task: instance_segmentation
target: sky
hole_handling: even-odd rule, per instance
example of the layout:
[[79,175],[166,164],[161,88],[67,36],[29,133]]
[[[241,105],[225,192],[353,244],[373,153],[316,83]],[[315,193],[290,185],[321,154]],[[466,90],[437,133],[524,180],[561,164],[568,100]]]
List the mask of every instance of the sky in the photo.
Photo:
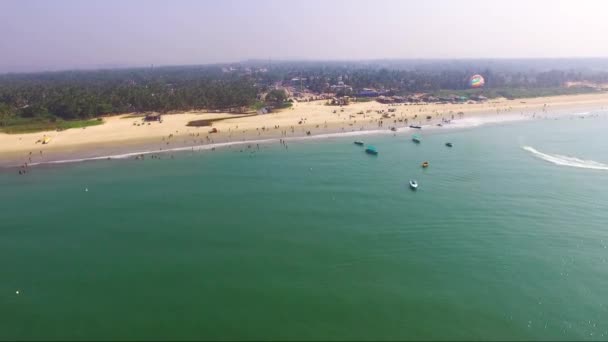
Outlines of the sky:
[[0,72],[52,70],[84,68],[221,63],[253,59],[294,60],[346,60],[436,58],[534,58],[557,57],[608,57],[608,1],[598,0],[288,0],[0,0]]

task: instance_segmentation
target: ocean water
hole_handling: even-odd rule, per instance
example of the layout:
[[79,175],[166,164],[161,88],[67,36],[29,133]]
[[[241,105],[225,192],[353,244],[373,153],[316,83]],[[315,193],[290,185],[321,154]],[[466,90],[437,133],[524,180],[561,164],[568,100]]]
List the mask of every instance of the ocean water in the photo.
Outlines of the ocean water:
[[[507,123],[466,129],[422,130],[422,144],[411,143],[411,132],[360,137],[377,148],[379,156],[369,156],[348,137],[290,142],[287,150],[277,143],[260,144],[260,150],[237,146],[210,151],[175,153],[162,159],[97,161],[36,167],[25,177],[12,170],[0,171],[0,339],[366,339],[494,339],[607,340],[608,332],[608,116],[602,115]],[[416,192],[408,189],[408,179],[417,179],[421,187]],[[430,161],[429,169],[419,167],[422,161]],[[443,146],[448,141],[455,143],[453,149]]]

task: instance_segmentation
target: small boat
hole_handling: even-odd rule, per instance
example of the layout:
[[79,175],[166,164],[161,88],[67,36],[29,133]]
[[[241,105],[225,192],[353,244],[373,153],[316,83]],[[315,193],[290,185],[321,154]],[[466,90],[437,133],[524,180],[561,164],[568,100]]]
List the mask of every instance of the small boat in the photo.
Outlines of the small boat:
[[439,123],[435,126],[442,127],[443,127],[443,124]]
[[409,185],[412,190],[416,190],[418,188],[418,184],[416,180],[410,180],[409,183]]
[[44,136],[42,140],[42,144],[48,144],[51,140],[51,138],[46,136]]
[[412,139],[413,142],[418,144],[422,142],[421,141],[419,137],[418,136],[414,136]]
[[453,144],[451,142],[447,142],[445,145],[448,147],[453,147]]
[[211,133],[217,133],[218,132],[217,128],[213,128],[208,132]]
[[368,146],[365,150],[366,153],[373,155],[377,155],[378,153],[378,152],[375,147],[371,146]]
[[364,144],[364,142],[362,141],[354,141],[354,144],[359,146],[363,146]]
[[411,125],[408,127],[416,129],[420,129],[423,127],[415,125]]
[[395,127],[391,127],[390,130],[394,132],[398,131],[397,130],[397,128]]
[[426,161],[422,163],[422,167],[425,168],[427,168],[429,166],[429,162],[427,161]]

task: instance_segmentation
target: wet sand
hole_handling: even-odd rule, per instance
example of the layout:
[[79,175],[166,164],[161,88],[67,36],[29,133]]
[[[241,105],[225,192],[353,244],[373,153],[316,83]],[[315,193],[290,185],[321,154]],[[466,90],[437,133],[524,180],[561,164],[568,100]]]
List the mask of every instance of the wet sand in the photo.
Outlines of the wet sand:
[[[381,104],[375,101],[354,103],[345,107],[328,106],[325,101],[297,103],[291,108],[264,115],[241,117],[233,114],[219,113],[187,112],[179,114],[163,115],[163,122],[144,123],[141,118],[134,118],[123,115],[104,118],[104,125],[72,130],[10,135],[0,133],[0,167],[12,167],[27,163],[32,165],[62,160],[75,160],[107,156],[135,157],[137,153],[153,154],[169,150],[208,149],[250,141],[277,142],[281,139],[290,140],[305,137],[321,137],[336,134],[363,132],[395,134],[411,125],[432,126],[438,129],[475,125],[475,119],[495,118],[496,120],[541,117],[559,113],[572,113],[608,109],[608,93],[573,95],[517,100],[500,99],[471,104],[435,104],[395,105]],[[224,118],[210,127],[187,127],[187,123],[195,120]],[[46,135],[52,138],[46,146],[36,142]],[[216,128],[218,133],[209,133],[212,128]],[[441,123],[445,127],[437,127]]]

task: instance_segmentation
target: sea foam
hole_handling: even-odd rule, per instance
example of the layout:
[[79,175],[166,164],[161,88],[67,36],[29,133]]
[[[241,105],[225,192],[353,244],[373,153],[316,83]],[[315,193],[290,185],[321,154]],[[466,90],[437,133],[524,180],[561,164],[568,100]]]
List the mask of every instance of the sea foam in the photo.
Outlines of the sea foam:
[[[269,138],[265,139],[236,141],[170,148],[159,150],[146,150],[117,154],[58,160],[29,163],[29,166],[72,163],[101,160],[120,159],[127,159],[142,155],[161,154],[186,151],[202,151],[231,146],[254,144],[266,144],[279,142],[280,138]],[[428,131],[435,132],[441,130],[450,128],[455,129],[472,128],[488,124],[495,124],[531,119],[528,117],[524,117],[516,115],[491,115],[486,117],[478,116],[460,119],[454,119],[451,123],[438,127],[430,123],[423,124],[424,131]],[[286,137],[281,138],[285,141],[298,141],[315,140],[372,135],[391,135],[410,132],[419,132],[419,130],[405,126],[397,129],[397,133],[392,131],[387,128],[367,130],[358,130],[318,134],[310,136]]]

